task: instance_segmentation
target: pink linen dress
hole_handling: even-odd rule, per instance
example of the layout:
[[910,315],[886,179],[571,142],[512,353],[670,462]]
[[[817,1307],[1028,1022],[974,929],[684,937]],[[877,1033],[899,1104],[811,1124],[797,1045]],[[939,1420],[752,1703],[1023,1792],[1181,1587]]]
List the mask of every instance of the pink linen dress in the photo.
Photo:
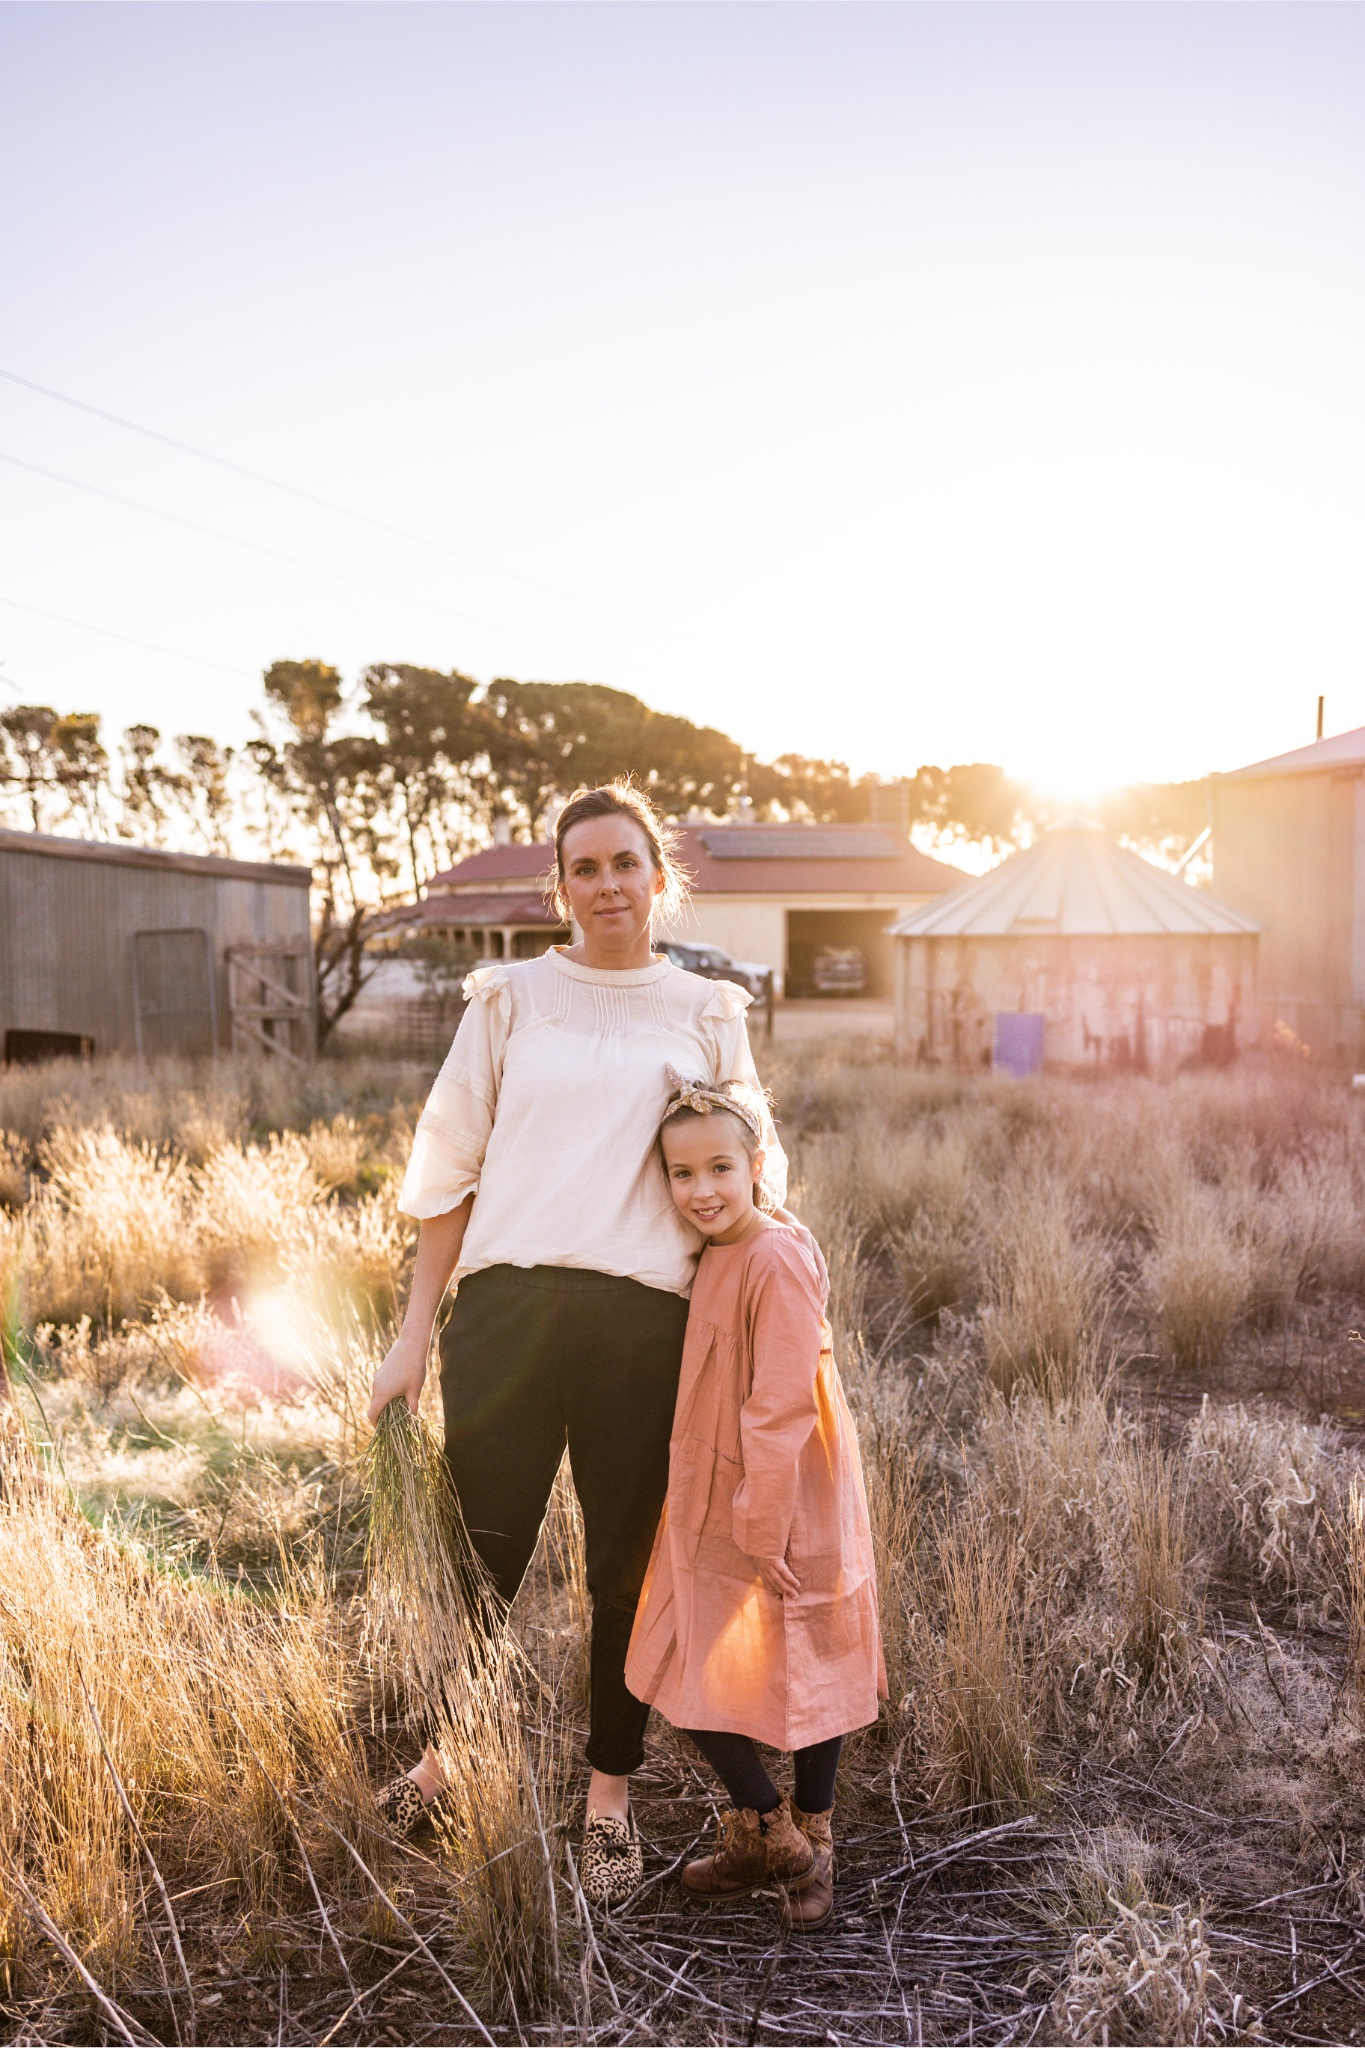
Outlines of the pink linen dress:
[[[770,1223],[740,1243],[703,1250],[692,1295],[672,1437],[668,1494],[635,1620],[625,1668],[627,1687],[679,1728],[739,1733],[785,1751],[806,1747],[875,1721],[886,1683],[879,1633],[874,1561],[858,1444],[822,1315],[829,1285],[819,1246],[804,1227]],[[755,1556],[785,1556],[802,1589],[784,1600],[766,1590],[754,1564]]]

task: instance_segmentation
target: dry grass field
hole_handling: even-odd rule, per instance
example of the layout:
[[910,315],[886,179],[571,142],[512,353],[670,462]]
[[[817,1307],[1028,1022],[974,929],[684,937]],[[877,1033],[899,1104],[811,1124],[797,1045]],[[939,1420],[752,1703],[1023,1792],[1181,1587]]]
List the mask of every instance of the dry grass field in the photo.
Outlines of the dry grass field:
[[[368,1448],[362,1409],[413,1246],[394,1197],[425,1074],[338,1060],[296,1077],[224,1061],[203,1071],[96,1064],[0,1074],[0,1313],[14,1404],[0,1471],[0,2014],[10,2042],[1151,2042],[1355,2040],[1365,2026],[1365,1500],[1365,1109],[1337,1079],[1292,1064],[1177,1081],[1017,1085],[929,1076],[893,1066],[873,1042],[769,1051],[799,1208],[827,1250],[838,1351],[865,1442],[892,1696],[878,1725],[849,1744],[840,1780],[840,1912],[827,1936],[781,1943],[769,1900],[711,1910],[684,1904],[671,1874],[712,1823],[714,1787],[668,1729],[655,1727],[637,1793],[648,1880],[622,1913],[591,1921],[573,1873],[585,1677],[581,1536],[565,1485],[506,1641],[446,1662],[441,1720],[456,1793],[436,1841],[400,1849],[369,1826],[366,1789],[411,1759],[413,1692],[436,1683],[417,1620],[449,1590],[392,1540],[394,1515],[421,1515],[420,1439]],[[367,1558],[367,1475],[385,1541]]]

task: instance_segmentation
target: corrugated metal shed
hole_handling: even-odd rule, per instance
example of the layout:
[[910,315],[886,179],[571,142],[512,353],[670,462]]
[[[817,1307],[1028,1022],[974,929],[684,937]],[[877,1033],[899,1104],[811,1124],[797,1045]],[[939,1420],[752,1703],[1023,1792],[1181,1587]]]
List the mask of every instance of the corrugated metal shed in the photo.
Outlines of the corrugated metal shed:
[[200,1052],[269,1039],[272,1049],[302,1054],[314,1038],[309,869],[292,865],[251,862],[0,830],[0,1038],[15,1057],[54,1037],[91,1042],[95,1051]]
[[1309,744],[1276,757],[1272,757],[1231,772],[1219,780],[1240,780],[1315,772],[1344,768],[1365,767],[1365,726]]
[[1315,1055],[1365,1065],[1365,728],[1358,728],[1211,779],[1214,881],[1221,897],[1256,919],[1263,929],[1259,979],[1259,1005],[1263,1031],[1292,1030]]
[[1038,933],[1064,936],[1175,933],[1254,933],[1258,928],[1253,922],[1115,843],[1092,821],[1072,817],[1053,827],[1031,848],[1010,858],[980,879],[963,885],[898,921],[892,928],[894,935],[997,936]]

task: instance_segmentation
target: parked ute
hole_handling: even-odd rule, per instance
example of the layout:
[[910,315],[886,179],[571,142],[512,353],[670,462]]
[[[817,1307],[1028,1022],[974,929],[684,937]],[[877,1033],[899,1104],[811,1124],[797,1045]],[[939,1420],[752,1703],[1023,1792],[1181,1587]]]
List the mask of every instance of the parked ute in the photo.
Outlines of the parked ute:
[[863,954],[859,948],[822,947],[815,955],[812,972],[812,985],[815,993],[821,995],[862,995],[866,987],[866,972]]
[[733,982],[755,997],[761,997],[765,992],[770,968],[760,963],[735,961],[723,948],[712,945],[669,941],[661,949],[675,964],[704,978]]

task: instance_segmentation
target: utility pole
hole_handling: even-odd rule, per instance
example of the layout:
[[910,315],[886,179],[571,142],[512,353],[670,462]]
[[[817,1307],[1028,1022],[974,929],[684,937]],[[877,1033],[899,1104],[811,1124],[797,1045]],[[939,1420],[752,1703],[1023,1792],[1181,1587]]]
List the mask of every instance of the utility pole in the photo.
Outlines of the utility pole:
[[1324,721],[1325,697],[1320,694],[1317,701],[1316,739],[1320,741],[1323,737]]

